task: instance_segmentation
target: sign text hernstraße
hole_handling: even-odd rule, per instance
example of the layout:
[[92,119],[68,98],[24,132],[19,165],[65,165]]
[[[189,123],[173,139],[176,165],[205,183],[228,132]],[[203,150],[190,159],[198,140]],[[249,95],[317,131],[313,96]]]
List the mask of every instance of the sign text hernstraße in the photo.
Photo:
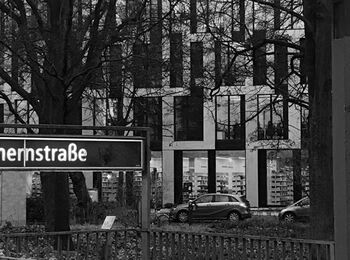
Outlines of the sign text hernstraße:
[[14,137],[0,136],[0,169],[56,169],[60,170],[79,169],[142,169],[143,159],[143,139],[120,138],[122,139],[88,137],[80,138],[54,138],[42,136],[38,137]]

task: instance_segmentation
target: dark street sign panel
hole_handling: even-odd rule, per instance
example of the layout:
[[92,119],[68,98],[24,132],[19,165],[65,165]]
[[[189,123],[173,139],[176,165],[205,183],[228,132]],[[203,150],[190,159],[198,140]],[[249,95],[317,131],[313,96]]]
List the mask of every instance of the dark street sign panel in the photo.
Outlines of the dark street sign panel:
[[143,165],[143,139],[121,139],[89,137],[79,138],[55,138],[40,136],[42,137],[8,137],[0,136],[0,170],[19,169],[65,170],[78,169],[84,170],[121,169],[132,169],[141,170]]

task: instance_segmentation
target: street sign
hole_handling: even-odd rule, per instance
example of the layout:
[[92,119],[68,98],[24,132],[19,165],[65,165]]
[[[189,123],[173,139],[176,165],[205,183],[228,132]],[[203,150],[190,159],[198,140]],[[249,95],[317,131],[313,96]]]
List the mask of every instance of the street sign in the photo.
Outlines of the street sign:
[[6,170],[19,169],[26,170],[34,169],[45,170],[70,170],[75,169],[84,170],[104,170],[127,169],[142,170],[143,162],[143,139],[139,138],[122,138],[118,139],[108,138],[84,137],[78,138],[55,137],[55,138],[43,136],[27,137],[20,136],[16,137],[6,136],[0,136],[0,170]]

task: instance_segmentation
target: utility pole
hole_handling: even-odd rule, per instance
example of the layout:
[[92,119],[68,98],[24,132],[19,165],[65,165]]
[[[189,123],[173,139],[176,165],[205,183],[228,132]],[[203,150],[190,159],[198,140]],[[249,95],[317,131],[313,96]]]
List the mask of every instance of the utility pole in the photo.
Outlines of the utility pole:
[[334,191],[334,227],[335,249],[335,260],[350,260],[350,166],[350,31],[349,27],[350,21],[350,1],[346,0],[333,0],[333,30],[332,53],[332,100],[333,105],[332,109],[333,139],[333,169]]

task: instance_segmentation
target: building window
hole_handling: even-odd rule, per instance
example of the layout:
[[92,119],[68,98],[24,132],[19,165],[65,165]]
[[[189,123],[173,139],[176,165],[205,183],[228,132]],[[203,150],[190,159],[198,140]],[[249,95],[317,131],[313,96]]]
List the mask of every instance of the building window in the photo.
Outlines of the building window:
[[226,193],[242,195],[246,195],[246,189],[245,158],[245,151],[216,151],[216,191],[222,193]]
[[183,83],[183,50],[182,37],[182,33],[172,33],[170,36],[170,87],[182,87]]
[[285,110],[288,109],[285,101],[282,96],[278,95],[258,95],[258,140],[284,139],[288,139],[288,119],[284,117],[286,116]]
[[[297,150],[267,150],[266,155],[266,165],[267,173],[266,171],[267,205],[272,206],[280,206],[287,205],[308,195],[309,189],[309,178],[307,157],[303,151]],[[297,199],[295,193],[299,193]]]
[[151,178],[151,188],[152,200],[152,204],[158,208],[162,207],[163,203],[162,204],[163,198],[163,175],[162,156],[162,152],[158,151],[152,151],[151,154],[150,166]]
[[[280,44],[275,44],[274,47],[275,51],[274,56],[274,68],[275,80],[274,84],[275,88],[275,93],[284,95],[288,94],[288,84],[286,84],[288,75],[288,51],[286,46],[278,45]],[[284,42],[286,40],[284,39],[280,39],[280,41]]]
[[134,99],[134,114],[135,126],[146,127],[152,127],[151,137],[151,141],[157,141],[161,142],[162,138],[162,101],[161,97],[139,97]]
[[205,0],[191,0],[190,11],[191,9],[191,33],[218,32],[225,36],[232,37],[232,41],[244,41],[245,23],[245,5],[244,0],[234,1],[229,1],[217,0],[213,1]]
[[178,97],[174,97],[175,115],[175,141],[199,141],[203,140],[203,98],[194,96],[180,96]]
[[183,157],[182,161],[183,169],[183,192],[182,196],[183,202],[187,202],[189,199],[193,199],[203,194],[208,192],[208,151],[183,151]]
[[122,67],[123,66],[122,59],[123,61],[122,54],[122,47],[119,43],[110,47],[110,61],[111,59],[109,66],[109,98],[118,98],[122,96],[122,76],[123,72]]
[[[253,84],[256,85],[262,85],[266,84],[267,67],[266,54],[266,47],[265,45],[260,47],[253,50]],[[253,36],[253,41],[254,45],[260,44],[262,44],[260,43],[266,39],[266,31],[264,30],[255,30]]]
[[241,96],[215,96],[216,118],[216,140],[238,140],[242,139],[242,130],[243,128],[241,120],[242,113],[241,108]]
[[133,47],[133,64],[132,69],[134,88],[154,88],[161,87],[161,80],[162,74],[161,67],[162,59],[159,54],[159,46],[153,45],[146,43],[141,42],[137,42]]
[[191,42],[190,47],[191,76],[192,79],[203,77],[203,42]]
[[196,33],[197,31],[197,0],[190,0],[190,33]]
[[247,61],[246,57],[241,55],[235,56],[236,49],[228,42],[223,42],[215,41],[215,78],[216,84],[224,85],[229,86],[236,85],[243,86],[245,83],[245,78],[248,72],[247,69],[247,65],[248,61]]

